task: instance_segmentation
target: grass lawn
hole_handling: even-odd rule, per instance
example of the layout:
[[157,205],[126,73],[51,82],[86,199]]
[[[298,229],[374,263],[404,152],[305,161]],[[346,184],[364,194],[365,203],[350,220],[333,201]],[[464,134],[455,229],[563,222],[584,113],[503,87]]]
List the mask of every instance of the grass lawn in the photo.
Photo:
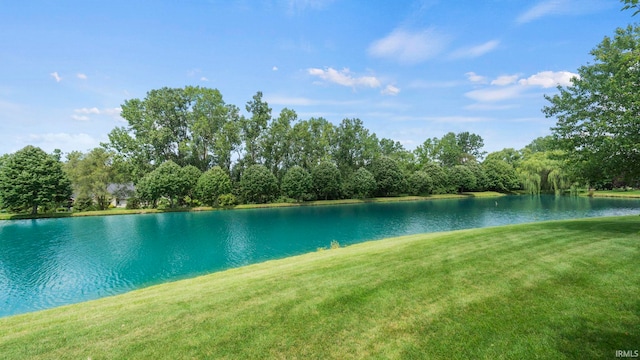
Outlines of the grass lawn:
[[631,190],[627,191],[615,190],[597,190],[599,191],[595,191],[592,195],[594,197],[609,197],[630,198],[640,198],[640,190]]
[[640,216],[550,222],[399,237],[286,258],[153,287],[94,301],[0,319],[0,353],[3,359],[123,359],[158,358],[177,359],[206,358],[239,359],[269,358],[304,359],[398,358],[495,359],[564,359],[615,358],[615,350],[640,349]]

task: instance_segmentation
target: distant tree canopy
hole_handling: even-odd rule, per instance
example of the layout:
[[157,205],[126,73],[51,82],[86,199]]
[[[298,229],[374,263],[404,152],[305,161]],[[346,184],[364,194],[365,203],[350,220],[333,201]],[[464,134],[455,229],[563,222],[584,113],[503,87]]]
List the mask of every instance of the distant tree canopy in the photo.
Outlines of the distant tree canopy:
[[30,145],[3,159],[0,169],[0,198],[3,206],[14,211],[30,210],[31,214],[36,214],[40,206],[49,206],[54,208],[68,202],[72,194],[71,183],[62,168],[62,164],[57,156],[48,154],[39,148]]
[[[543,109],[546,116],[557,118],[557,124],[552,129],[560,149],[564,151],[568,161],[564,165],[578,177],[593,184],[621,179],[635,183],[640,179],[640,93],[637,88],[640,83],[640,25],[617,29],[613,38],[607,37],[590,53],[594,58],[593,62],[578,69],[578,77],[573,78],[570,86],[558,88],[559,94],[545,97],[551,104]],[[637,1],[627,1],[628,5],[637,6]]]

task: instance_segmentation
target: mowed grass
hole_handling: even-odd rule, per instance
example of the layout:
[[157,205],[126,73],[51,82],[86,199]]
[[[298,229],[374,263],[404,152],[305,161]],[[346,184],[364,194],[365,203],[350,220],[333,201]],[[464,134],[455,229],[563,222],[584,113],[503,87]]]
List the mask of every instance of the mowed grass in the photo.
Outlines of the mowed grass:
[[614,190],[599,190],[592,193],[591,196],[596,197],[606,197],[627,198],[640,198],[640,190],[630,190],[626,191]]
[[280,358],[284,359],[431,358],[462,359],[564,359],[615,358],[615,350],[640,349],[640,216],[629,216],[539,223],[392,238],[277,260],[135,291],[126,294],[40,312],[0,319],[0,353],[3,359],[159,359],[219,358],[224,359]]

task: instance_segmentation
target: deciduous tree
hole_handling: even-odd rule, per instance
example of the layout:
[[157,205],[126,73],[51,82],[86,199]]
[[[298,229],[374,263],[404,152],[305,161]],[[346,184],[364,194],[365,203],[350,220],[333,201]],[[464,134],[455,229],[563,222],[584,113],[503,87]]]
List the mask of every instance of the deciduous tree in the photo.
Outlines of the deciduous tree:
[[620,177],[630,180],[640,180],[640,93],[637,88],[640,83],[640,26],[631,26],[617,29],[613,37],[607,37],[590,52],[594,58],[593,62],[578,69],[578,76],[571,79],[571,85],[558,88],[559,94],[545,97],[552,104],[542,109],[547,117],[555,117],[558,121],[553,131],[561,147],[565,150],[571,164],[575,165],[577,171],[586,181],[593,182]]
[[36,147],[27,146],[6,158],[0,168],[0,196],[2,205],[14,211],[30,210],[32,214],[36,214],[39,206],[50,205],[56,205],[67,201],[72,196],[71,183],[62,167],[62,163],[53,156]]

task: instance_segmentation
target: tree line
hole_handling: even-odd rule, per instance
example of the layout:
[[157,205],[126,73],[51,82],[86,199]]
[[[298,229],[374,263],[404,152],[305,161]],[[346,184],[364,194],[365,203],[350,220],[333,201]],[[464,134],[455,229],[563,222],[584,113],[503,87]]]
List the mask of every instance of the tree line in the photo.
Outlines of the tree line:
[[[482,136],[468,132],[452,133],[427,139],[411,152],[392,139],[378,137],[367,129],[359,118],[346,118],[336,125],[321,117],[301,120],[293,109],[284,108],[276,117],[259,91],[245,106],[245,115],[237,106],[225,103],[219,90],[201,87],[163,88],[149,91],[144,99],[131,99],[124,102],[121,115],[128,124],[110,131],[108,142],[86,153],[74,151],[63,157],[59,150],[50,155],[33,146],[0,157],[0,209],[32,213],[73,205],[74,210],[105,209],[112,198],[130,198],[129,206],[165,207],[206,205],[215,206],[282,201],[306,201],[320,199],[363,198],[375,196],[419,195],[486,190],[503,191],[521,190],[533,194],[548,191],[558,193],[579,187],[600,188],[638,186],[640,179],[640,99],[637,87],[640,82],[640,27],[631,25],[616,30],[613,37],[606,37],[592,50],[593,62],[581,67],[569,86],[558,86],[558,95],[544,96],[550,103],[542,109],[544,114],[557,120],[550,136],[536,139],[522,149],[506,149],[486,155]],[[639,10],[638,0],[622,0],[626,9]],[[122,184],[135,184],[135,189]]]
[[[245,105],[246,115],[242,115],[238,107],[224,102],[219,90],[188,86],[184,88],[165,88],[149,91],[144,99],[126,100],[122,107],[122,116],[129,125],[112,129],[109,142],[87,152],[72,151],[62,160],[62,153],[47,154],[31,145],[13,154],[3,156],[0,162],[0,196],[2,207],[14,211],[43,211],[73,206],[76,211],[107,208],[113,198],[128,199],[128,207],[227,206],[242,203],[292,202],[383,196],[420,195],[490,190],[505,192],[524,188],[533,193],[548,190],[560,191],[571,185],[559,174],[563,174],[550,138],[538,139],[523,150],[507,149],[486,155],[481,135],[466,132],[452,133],[427,139],[413,151],[406,150],[400,142],[385,138],[380,139],[366,128],[360,119],[346,118],[336,125],[323,118],[299,120],[295,111],[285,108],[275,118],[260,91]],[[42,179],[26,188],[16,174],[37,173],[32,179]],[[43,185],[45,179],[59,179],[56,185]]]

